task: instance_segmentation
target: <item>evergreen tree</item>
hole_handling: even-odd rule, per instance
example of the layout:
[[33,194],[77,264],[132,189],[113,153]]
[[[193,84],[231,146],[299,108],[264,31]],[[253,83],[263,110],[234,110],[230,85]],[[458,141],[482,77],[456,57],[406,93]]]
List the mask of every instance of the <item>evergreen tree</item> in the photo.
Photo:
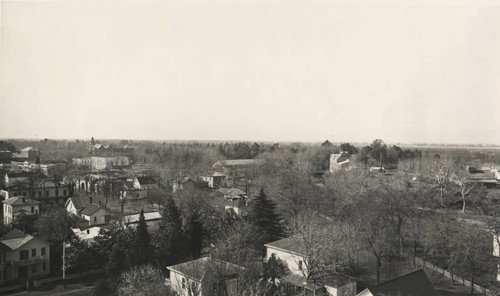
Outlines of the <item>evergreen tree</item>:
[[152,250],[150,242],[150,236],[147,230],[147,225],[145,221],[144,212],[145,211],[141,210],[137,227],[135,231],[135,236],[130,249],[129,258],[131,265],[136,266],[145,264],[151,261]]
[[276,283],[276,279],[280,278],[286,275],[286,265],[278,258],[273,254],[272,255],[268,261],[263,263],[263,277],[265,280],[269,280],[274,284]]
[[121,273],[127,269],[127,260],[125,251],[120,247],[120,246],[116,245],[115,246],[110,254],[109,259],[106,265],[106,274],[108,278],[112,281],[114,281],[120,277]]
[[186,245],[184,235],[182,231],[182,221],[180,212],[173,199],[169,197],[166,202],[162,220],[160,224],[158,233],[157,234],[157,240],[158,252],[160,256],[160,261],[163,267],[175,264],[179,262],[184,258]]
[[254,200],[250,215],[251,220],[255,225],[260,234],[263,241],[261,242],[265,243],[277,240],[283,237],[284,232],[280,221],[281,219],[280,215],[276,213],[276,204],[266,196],[263,189],[261,188],[260,192],[256,199]]
[[201,256],[201,252],[203,245],[203,224],[201,220],[201,215],[196,210],[188,215],[186,219],[185,230],[188,245],[191,257],[195,260]]

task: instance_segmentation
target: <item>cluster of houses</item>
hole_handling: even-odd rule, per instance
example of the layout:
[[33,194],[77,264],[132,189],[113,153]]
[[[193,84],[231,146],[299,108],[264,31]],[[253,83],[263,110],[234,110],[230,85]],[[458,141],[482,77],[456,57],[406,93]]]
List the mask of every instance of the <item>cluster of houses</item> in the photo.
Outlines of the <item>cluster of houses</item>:
[[[309,260],[305,254],[304,242],[298,237],[289,237],[263,245],[266,249],[265,262],[271,258],[278,259],[286,266],[286,274],[277,280],[283,284],[286,295],[337,296],[377,296],[381,295],[396,296],[402,295],[423,296],[434,296],[438,295],[432,284],[423,270],[418,270],[375,286],[364,288],[359,287],[356,279],[340,273],[326,272],[313,280],[308,279],[309,272],[305,260]],[[182,296],[195,295],[223,295],[234,296],[238,295],[238,287],[245,278],[245,267],[209,257],[205,257],[195,260],[167,267],[170,276],[166,280],[166,285]]]
[[[20,223],[27,218],[33,223],[48,206],[64,207],[67,213],[79,217],[80,221],[76,227],[72,228],[73,233],[82,240],[91,244],[101,231],[115,227],[134,227],[138,224],[140,212],[143,211],[150,232],[158,229],[161,218],[159,207],[148,199],[148,194],[159,188],[159,181],[154,177],[147,174],[148,169],[132,166],[134,148],[126,146],[122,147],[93,143],[88,145],[87,149],[88,155],[72,159],[70,163],[41,163],[40,158],[41,150],[31,147],[27,147],[17,154],[1,152],[0,182],[1,220],[4,225],[19,227],[23,230],[14,229],[0,238],[0,285],[46,276],[50,273],[50,244],[41,239],[25,233]],[[247,192],[237,188],[230,187],[235,181],[241,179],[241,169],[254,163],[254,160],[229,160],[215,163],[212,171],[197,176],[179,178],[171,183],[173,192],[195,188],[210,191],[221,207],[239,216],[247,215]]]

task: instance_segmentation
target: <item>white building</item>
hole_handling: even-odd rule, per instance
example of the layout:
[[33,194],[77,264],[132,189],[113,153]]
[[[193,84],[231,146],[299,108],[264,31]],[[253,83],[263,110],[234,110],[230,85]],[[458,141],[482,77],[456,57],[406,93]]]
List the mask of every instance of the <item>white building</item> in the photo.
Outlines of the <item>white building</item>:
[[227,262],[215,259],[206,257],[176,265],[167,267],[170,273],[170,286],[178,295],[183,296],[198,295],[196,296],[213,295],[239,296],[237,289],[240,276],[244,269],[243,267]]
[[322,277],[321,281],[308,282],[307,277],[309,273],[306,262],[308,258],[305,253],[304,241],[299,237],[289,237],[280,240],[265,244],[266,250],[266,262],[273,256],[282,261],[288,268],[290,273],[281,279],[285,284],[285,290],[292,295],[296,293],[305,293],[305,295],[319,295],[342,296],[356,296],[356,281],[349,277],[341,274],[325,273]]
[[43,240],[24,233],[15,229],[0,238],[0,285],[19,281],[23,282],[32,278],[45,276],[50,273],[50,247],[49,243]]

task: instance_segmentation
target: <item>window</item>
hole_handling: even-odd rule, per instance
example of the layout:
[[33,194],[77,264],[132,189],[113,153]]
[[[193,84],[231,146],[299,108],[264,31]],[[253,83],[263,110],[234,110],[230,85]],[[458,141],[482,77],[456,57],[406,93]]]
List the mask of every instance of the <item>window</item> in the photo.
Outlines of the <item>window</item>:
[[66,196],[67,194],[67,190],[63,190],[63,195]]
[[49,191],[47,191],[45,193],[47,198],[48,196],[49,198]]
[[38,197],[40,197],[40,199],[43,195],[42,191],[39,191],[38,193]]
[[55,191],[55,196],[58,197],[59,196],[59,192],[57,188]]
[[33,249],[32,250],[32,254],[31,255],[32,257],[36,257],[36,248],[35,248]]
[[182,281],[182,289],[186,289],[186,280],[183,276]]
[[27,250],[21,250],[20,253],[20,260],[25,260],[29,259],[29,251]]
[[299,261],[298,264],[298,268],[299,270],[303,270],[303,261]]
[[22,194],[25,198],[27,195],[27,193],[26,192],[22,192]]
[[31,273],[36,273],[37,271],[37,265],[36,264],[32,264],[31,267]]
[[97,222],[97,218],[98,217],[94,216],[94,222]]
[[5,264],[6,260],[6,254],[3,254],[2,258],[3,256],[3,261]]
[[45,254],[45,247],[42,247],[41,250],[41,255],[44,256]]
[[34,213],[34,208],[35,207],[31,206],[31,213]]
[[42,271],[46,271],[46,262],[43,262],[42,265]]

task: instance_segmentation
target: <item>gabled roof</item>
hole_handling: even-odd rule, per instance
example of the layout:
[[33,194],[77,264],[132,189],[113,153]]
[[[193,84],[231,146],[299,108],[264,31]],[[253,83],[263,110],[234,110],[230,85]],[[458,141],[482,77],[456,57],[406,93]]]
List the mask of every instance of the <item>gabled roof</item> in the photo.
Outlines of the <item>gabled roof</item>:
[[244,269],[243,267],[227,262],[221,260],[204,257],[199,259],[176,265],[167,267],[171,272],[181,273],[185,276],[197,281],[202,281],[206,274],[211,275],[215,275],[219,276],[230,277],[237,274]]
[[25,177],[27,178],[31,176],[33,174],[29,172],[8,172],[6,173],[9,178],[18,178]]
[[264,244],[264,246],[269,247],[270,247],[297,254],[302,255],[304,248],[304,240],[299,237],[287,237],[289,238],[284,238],[270,243]]
[[2,203],[13,206],[32,205],[36,205],[41,203],[28,197],[18,196],[16,196],[2,201]]
[[5,240],[12,239],[21,238],[25,236],[25,233],[20,230],[14,228],[14,229],[7,233],[1,237],[0,238],[0,242],[1,240]]
[[228,196],[232,197],[235,196],[246,195],[246,194],[243,190],[236,188],[221,188],[217,190],[222,193],[224,196]]
[[[162,218],[161,214],[157,211],[152,211],[154,212],[144,212],[144,215],[145,221],[148,221],[160,219]],[[125,215],[124,217],[125,223],[135,223],[139,221],[139,218],[140,214],[133,214],[129,215]]]
[[101,202],[101,204],[105,204],[105,199],[103,196],[95,195],[91,195],[89,196],[79,196],[69,197],[67,201],[66,202],[65,206],[67,206],[70,201],[72,202],[74,207],[78,210],[82,209],[91,203],[90,200],[92,196],[92,203],[96,204],[100,204],[98,203]]
[[436,296],[438,295],[427,276],[423,270],[418,270],[416,271],[402,276],[386,282],[376,286],[372,288],[367,288],[366,290],[370,291],[372,295],[376,296],[380,295],[389,296],[398,296],[402,295],[409,296]]
[[88,216],[92,215],[100,209],[104,209],[105,211],[110,212],[104,206],[100,206],[95,204],[89,204],[83,208],[80,212],[80,214],[82,214]]
[[138,180],[141,185],[154,184],[158,183],[157,182],[153,177],[149,176],[140,176],[142,177],[137,177]]
[[8,239],[3,239],[3,237],[0,241],[0,244],[2,244],[7,247],[11,250],[14,250],[33,240],[41,240],[28,234],[23,233],[18,230],[15,229],[8,233],[9,234],[3,235]]

